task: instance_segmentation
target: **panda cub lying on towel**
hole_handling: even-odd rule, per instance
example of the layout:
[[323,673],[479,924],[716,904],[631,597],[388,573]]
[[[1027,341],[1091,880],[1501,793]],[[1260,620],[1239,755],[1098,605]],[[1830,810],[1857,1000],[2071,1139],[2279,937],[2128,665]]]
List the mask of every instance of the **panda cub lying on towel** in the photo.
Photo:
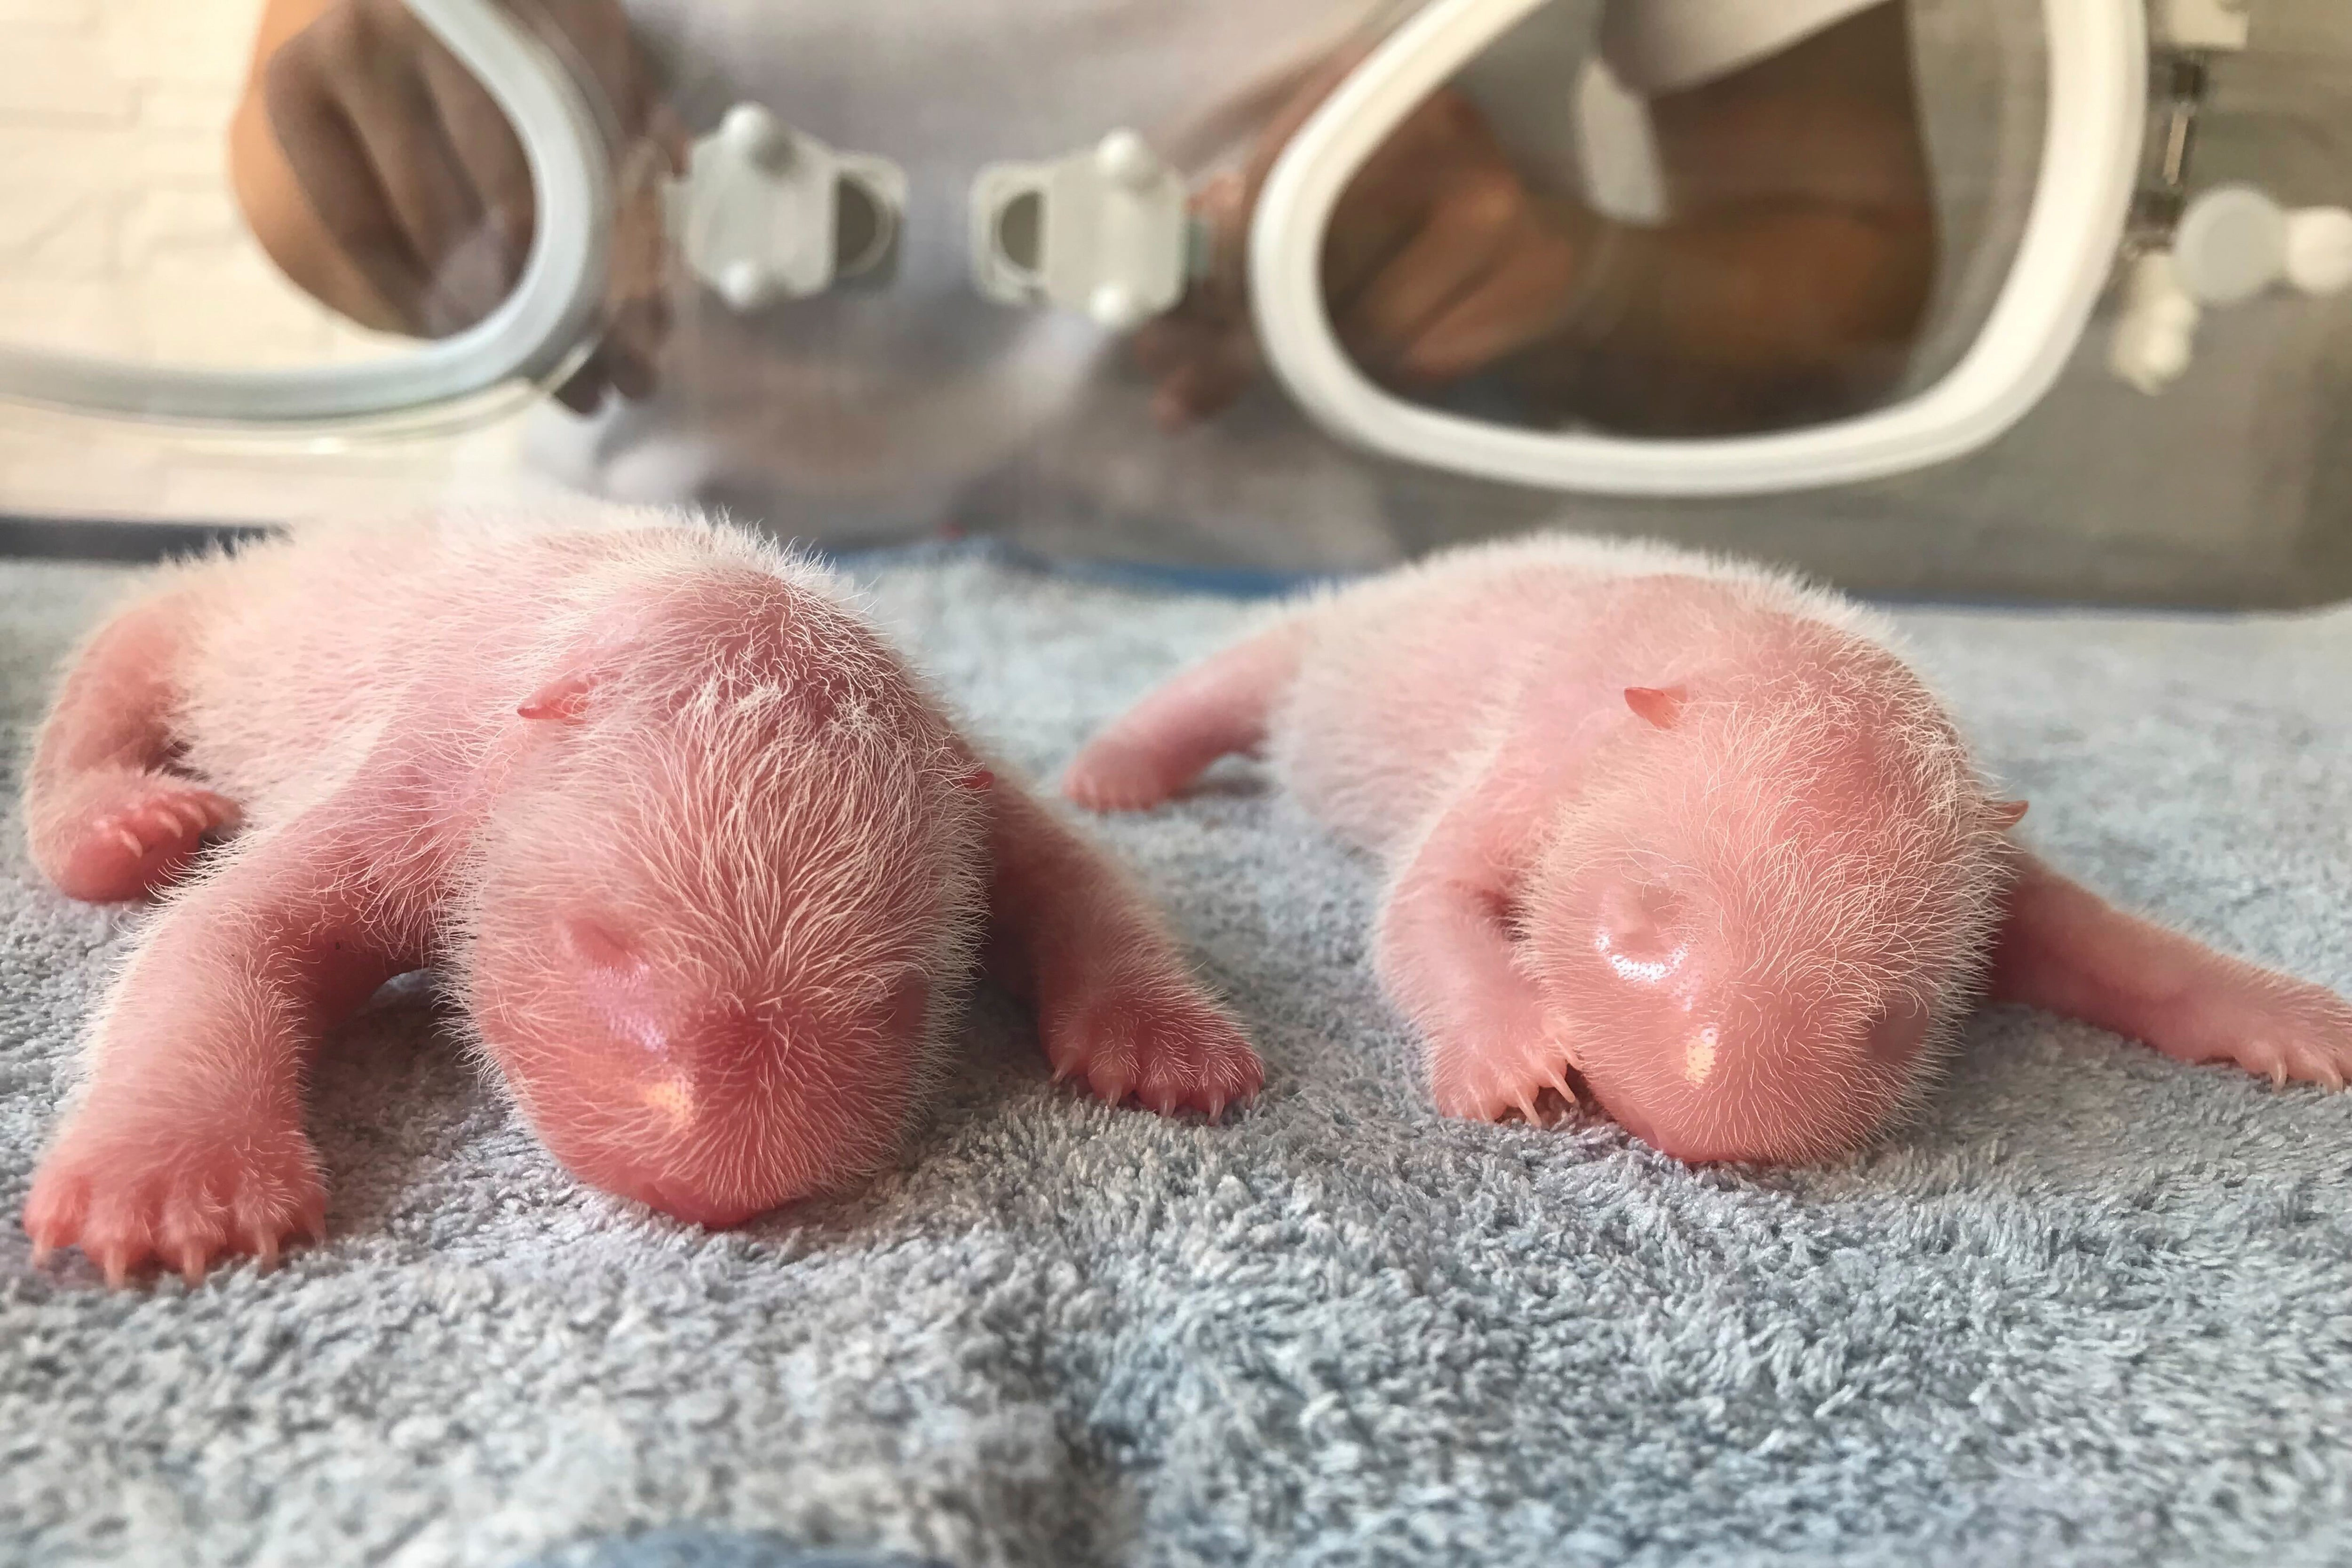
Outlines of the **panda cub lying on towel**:
[[[324,1189],[302,1117],[305,1062],[324,1031],[397,973],[446,967],[481,1048],[552,1153],[584,1181],[692,1221],[722,1226],[871,1172],[920,1108],[984,933],[1006,981],[1034,1000],[1047,1056],[1107,1100],[1216,1115],[1259,1087],[1260,1064],[1234,1019],[1192,979],[1162,923],[1112,865],[969,745],[826,574],[731,530],[657,513],[580,508],[543,520],[456,516],[380,529],[324,531],[164,572],[80,650],[40,736],[25,801],[35,860],[61,890],[86,900],[131,900],[182,881],[144,931],[90,1033],[88,1081],[37,1172],[24,1218],[38,1251],[77,1245],[116,1281],[151,1259],[198,1277],[222,1253],[272,1255],[289,1236],[320,1230]],[[201,839],[234,833],[190,875]]]
[[1655,546],[1550,535],[1465,550],[1297,605],[1264,630],[1173,679],[1094,740],[1066,773],[1068,796],[1096,809],[1140,809],[1169,798],[1220,755],[1265,748],[1286,786],[1339,835],[1381,853],[1390,870],[1375,951],[1385,988],[1420,1030],[1438,1108],[1458,1117],[1538,1116],[1587,1098],[1657,1148],[1688,1160],[1804,1161],[1854,1149],[1917,1100],[1979,996],[2038,1005],[2141,1040],[2171,1056],[2339,1087],[2352,1069],[2352,1008],[2332,992],[2235,960],[2116,910],[2007,839],[2025,806],[1988,792],[1949,715],[1893,647],[1892,628],[1854,604],[1769,570]]

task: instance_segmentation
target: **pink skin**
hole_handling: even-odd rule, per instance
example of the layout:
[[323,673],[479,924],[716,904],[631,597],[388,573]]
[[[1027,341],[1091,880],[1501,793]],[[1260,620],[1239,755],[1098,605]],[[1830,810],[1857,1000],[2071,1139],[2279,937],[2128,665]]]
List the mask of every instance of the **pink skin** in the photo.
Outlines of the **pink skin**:
[[1171,681],[1106,730],[1074,761],[1064,784],[1072,800],[1097,809],[1139,809],[1170,797],[1221,754],[1267,750],[1286,784],[1342,836],[1382,854],[1391,870],[1374,948],[1382,983],[1423,1037],[1436,1105],[1450,1116],[1538,1120],[1587,1096],[1655,1147],[1689,1161],[1811,1161],[1860,1146],[1912,1106],[1989,978],[1993,999],[2044,1007],[2132,1036],[2172,1056],[2339,1087],[2352,1068],[2352,1008],[2330,992],[2228,958],[2116,910],[2006,841],[2023,807],[1985,792],[1950,721],[1864,611],[1767,574],[1662,549],[1542,539],[1460,552],[1310,605]]
[[[111,900],[169,890],[94,1026],[88,1082],[37,1173],[24,1218],[37,1254],[79,1246],[116,1284],[152,1262],[196,1279],[226,1254],[272,1258],[292,1237],[320,1234],[325,1188],[302,1122],[302,1077],[318,1040],[393,974],[434,964],[451,972],[488,1057],[553,1153],[585,1181],[694,1222],[721,1226],[866,1174],[898,1144],[950,1049],[949,1030],[984,926],[998,966],[1034,1003],[1048,1058],[1107,1100],[1217,1114],[1259,1088],[1261,1067],[1232,1019],[1190,976],[1165,927],[1113,864],[975,753],[823,576],[737,534],[652,513],[518,524],[485,519],[313,538],[184,570],[99,630],[70,671],[40,739],[25,803],[36,862],[67,893]],[[246,828],[176,889],[203,837]]]

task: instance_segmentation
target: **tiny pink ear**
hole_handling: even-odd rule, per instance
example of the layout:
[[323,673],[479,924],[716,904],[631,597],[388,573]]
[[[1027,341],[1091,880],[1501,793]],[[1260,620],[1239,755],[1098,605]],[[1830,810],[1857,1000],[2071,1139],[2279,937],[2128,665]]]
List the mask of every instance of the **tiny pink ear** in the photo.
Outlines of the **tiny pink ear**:
[[1656,689],[1643,687],[1630,687],[1624,689],[1624,700],[1632,711],[1661,731],[1673,728],[1677,721],[1687,698],[1686,689],[1681,687]]
[[604,922],[590,917],[569,917],[559,923],[559,933],[567,950],[575,959],[595,968],[628,973],[642,967],[642,960],[628,942]]
[[571,675],[551,681],[518,706],[516,713],[526,720],[552,721],[566,724],[577,724],[584,718],[593,683],[593,678],[585,675]]
[[958,782],[965,788],[977,792],[984,793],[992,789],[995,782],[995,776],[992,772],[983,767],[974,767]]
[[2001,829],[2005,830],[2022,819],[2029,810],[2029,803],[2023,800],[1996,802],[1991,808],[1991,814]]

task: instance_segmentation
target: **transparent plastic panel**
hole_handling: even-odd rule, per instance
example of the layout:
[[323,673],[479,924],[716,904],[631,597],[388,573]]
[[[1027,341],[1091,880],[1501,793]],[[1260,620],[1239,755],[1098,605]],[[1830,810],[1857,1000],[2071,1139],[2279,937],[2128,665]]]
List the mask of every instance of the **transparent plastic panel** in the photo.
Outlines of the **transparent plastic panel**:
[[2029,27],[2004,37],[1979,8],[1936,4],[1790,6],[1780,37],[1670,26],[1637,8],[1565,1],[1538,8],[1407,115],[1360,170],[1332,214],[1323,262],[1327,308],[1342,344],[1364,375],[1410,400],[1511,426],[1685,439],[1749,435],[1845,420],[1913,397],[1958,361],[2008,277],[2033,188],[2044,96],[2040,43]]
[[[1267,368],[1245,258],[1268,171],[1370,51],[1431,7],[1374,0],[1004,0],[949,9],[928,0],[496,0],[589,116],[612,205],[596,229],[602,283],[584,321],[494,397],[354,429],[195,432],[0,407],[0,512],[242,521],[570,494],[712,507],[834,549],[984,533],[1055,555],[1211,571],[1254,582],[1388,564],[1442,545],[1572,520],[1790,562],[1853,586],[1910,594],[2283,604],[2340,597],[2349,584],[2351,299],[2275,289],[2198,323],[2186,372],[2153,396],[2112,370],[2120,292],[2093,322],[2046,398],[1987,450],[1913,475],[1768,498],[1643,502],[1536,489],[1375,457],[1317,424]],[[1410,403],[1521,432],[1591,432],[1635,443],[1812,430],[1913,400],[1963,362],[2011,277],[2049,128],[2042,0],[1793,0],[1785,7],[1554,0],[1490,46],[1370,158],[1326,250],[1330,310],[1360,369]],[[0,343],[182,373],[335,370],[442,348],[510,302],[520,246],[509,132],[434,57],[396,0],[63,0],[0,13]],[[2290,208],[2352,204],[2352,15],[2325,0],[2263,0],[2247,51],[2212,56],[2187,191],[2247,181]],[[1095,170],[1097,207],[1153,239],[1116,279],[1081,254],[1054,298],[1037,298],[1070,226],[1034,203],[988,215],[980,195],[1085,166]],[[1643,16],[1715,16],[1677,64]],[[978,264],[976,236],[1005,247],[1009,269]],[[1102,161],[1123,132],[1144,159]]]
[[[87,515],[297,515],[337,495],[499,486],[523,476],[517,416],[544,388],[585,408],[626,373],[659,300],[659,214],[645,91],[623,112],[625,79],[597,75],[600,18],[607,54],[627,32],[618,7],[478,6],[538,68],[537,97],[573,106],[576,141],[597,155],[571,162],[635,197],[597,220],[594,255],[537,244],[538,177],[501,106],[513,90],[478,81],[422,16],[397,1],[110,0],[9,10],[0,20],[9,66],[0,88],[0,208],[7,226],[0,255],[0,431],[12,510]],[[552,306],[568,287],[582,301]]]

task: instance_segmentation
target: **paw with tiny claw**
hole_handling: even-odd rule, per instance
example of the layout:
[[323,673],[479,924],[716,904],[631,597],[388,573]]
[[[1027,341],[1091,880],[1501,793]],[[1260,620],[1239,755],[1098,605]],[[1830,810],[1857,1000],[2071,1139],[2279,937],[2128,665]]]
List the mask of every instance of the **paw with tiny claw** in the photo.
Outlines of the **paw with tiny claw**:
[[215,1260],[247,1253],[269,1266],[290,1237],[322,1236],[325,1196],[314,1151],[299,1126],[237,1126],[215,1119],[181,1118],[165,1127],[154,1116],[110,1117],[93,1106],[77,1115],[38,1168],[23,1215],[37,1265],[58,1249],[76,1246],[102,1269],[110,1285],[118,1287],[150,1263],[175,1269],[194,1285]]
[[184,872],[205,838],[236,827],[240,816],[234,802],[185,778],[121,769],[90,773],[68,785],[62,798],[42,803],[30,826],[35,858],[56,886],[70,897],[89,902],[117,902],[145,897],[170,884]]
[[2283,1087],[2291,1081],[2306,1082],[2340,1091],[2352,1078],[2352,1003],[2323,987],[2263,973],[2249,978],[2231,994],[2198,1010],[2195,1026],[2197,1047],[2182,1053],[2197,1059],[2228,1061]]
[[1582,1104],[1572,1077],[1576,1063],[1572,1047],[1534,1018],[1520,1018],[1512,1025],[1486,1031],[1466,1029],[1430,1035],[1429,1048],[1433,1098],[1440,1114],[1459,1119],[1500,1121],[1516,1113],[1530,1125],[1547,1125]]
[[1187,979],[1171,974],[1118,975],[1088,988],[1040,1018],[1040,1029],[1056,1082],[1077,1078],[1097,1097],[1115,1106],[1131,1099],[1164,1116],[1189,1109],[1216,1120],[1230,1106],[1252,1099],[1264,1081],[1261,1061],[1232,1016]]

